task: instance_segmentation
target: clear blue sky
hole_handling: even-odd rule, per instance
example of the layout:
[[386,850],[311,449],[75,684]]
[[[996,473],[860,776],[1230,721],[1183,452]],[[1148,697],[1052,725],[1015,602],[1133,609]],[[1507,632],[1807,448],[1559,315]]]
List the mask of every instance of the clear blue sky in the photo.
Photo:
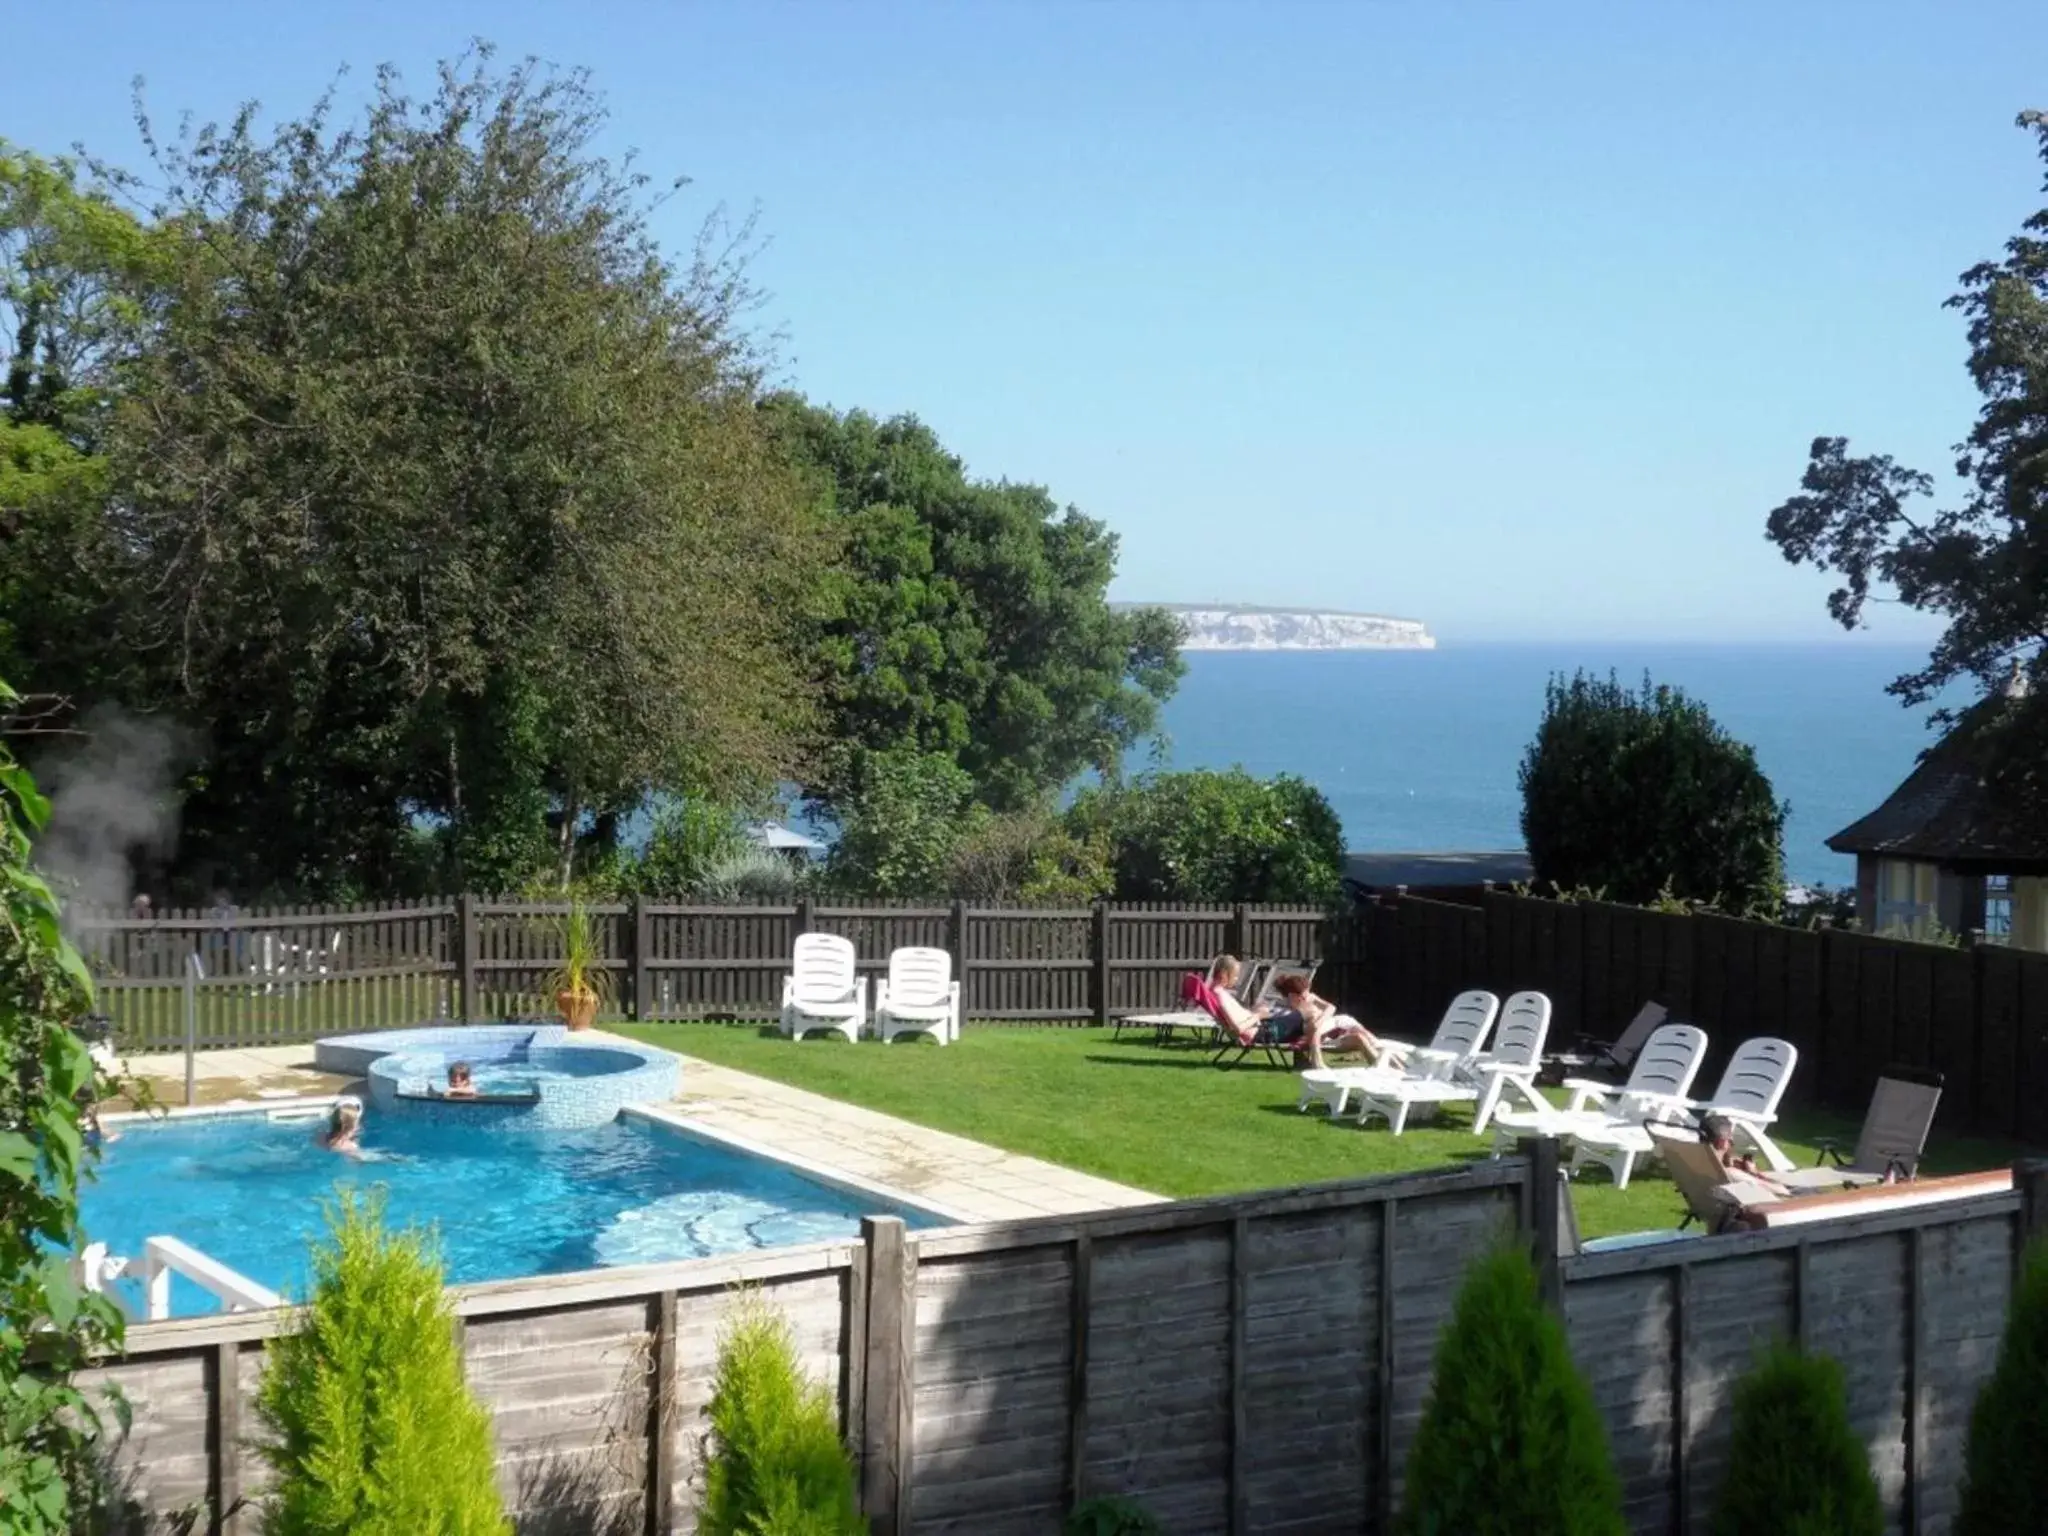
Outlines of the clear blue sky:
[[[981,474],[1041,481],[1121,534],[1120,597],[1291,602],[1416,614],[1450,637],[1825,637],[1824,577],[1787,568],[1761,536],[1764,512],[1793,489],[1811,436],[1832,431],[1939,472],[1975,410],[1958,319],[1940,308],[1956,277],[2042,203],[2040,168],[2014,114],[2048,102],[2048,7],[2040,4],[1571,4],[1115,3],[795,4],[33,4],[0,0],[0,135],[48,151],[82,140],[111,159],[139,162],[127,84],[139,72],[157,114],[221,115],[251,96],[277,114],[302,111],[342,61],[360,86],[383,60],[426,85],[431,62],[481,33],[505,51],[590,67],[614,108],[609,149],[638,148],[648,169],[695,179],[656,223],[679,252],[712,204],[758,209],[772,244],[758,264],[792,384],[832,405],[919,413]],[[1913,639],[1929,625],[1890,611],[1875,638]]]

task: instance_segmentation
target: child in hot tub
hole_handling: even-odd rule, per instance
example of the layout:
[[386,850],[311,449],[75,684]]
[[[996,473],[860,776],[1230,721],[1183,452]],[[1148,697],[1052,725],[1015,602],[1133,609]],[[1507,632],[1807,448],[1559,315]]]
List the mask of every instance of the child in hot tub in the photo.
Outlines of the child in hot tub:
[[448,1068],[445,1096],[449,1098],[475,1098],[476,1094],[471,1066],[466,1062],[454,1062]]

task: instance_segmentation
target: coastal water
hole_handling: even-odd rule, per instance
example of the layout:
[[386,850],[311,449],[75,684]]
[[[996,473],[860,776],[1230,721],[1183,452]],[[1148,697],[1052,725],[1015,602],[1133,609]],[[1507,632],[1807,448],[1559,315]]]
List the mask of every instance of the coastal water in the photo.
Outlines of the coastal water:
[[1179,691],[1163,712],[1169,743],[1162,766],[1226,768],[1236,763],[1257,774],[1294,773],[1318,785],[1342,818],[1348,848],[1373,851],[1492,850],[1521,847],[1517,767],[1540,719],[1546,678],[1581,668],[1638,683],[1645,672],[1700,699],[1729,732],[1752,745],[1781,798],[1791,802],[1784,847],[1791,879],[1842,886],[1853,879],[1853,860],[1827,851],[1824,839],[1877,805],[1908,772],[1931,738],[1924,710],[1908,711],[1883,690],[1891,678],[1924,662],[1925,649],[1847,641],[1801,645],[1445,644],[1433,651],[1192,653]]

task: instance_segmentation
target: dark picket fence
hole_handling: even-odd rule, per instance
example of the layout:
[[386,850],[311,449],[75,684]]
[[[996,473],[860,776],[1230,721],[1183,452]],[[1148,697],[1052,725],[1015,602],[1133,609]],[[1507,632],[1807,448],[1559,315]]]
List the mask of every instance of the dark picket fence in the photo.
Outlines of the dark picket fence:
[[[1288,959],[1313,959],[1327,948],[1327,915],[1299,907],[1110,904],[1054,909],[911,903],[842,905],[806,900],[768,908],[634,900],[592,906],[611,986],[606,1015],[647,1020],[773,1017],[794,938],[809,930],[840,934],[854,941],[864,973],[880,976],[894,948],[925,944],[951,952],[970,1019],[1084,1025],[1136,1010],[1173,1006],[1181,974],[1225,950]],[[551,1013],[545,982],[560,953],[559,905],[501,898],[465,897],[377,907],[259,909],[224,913],[169,912],[147,920],[75,913],[76,938],[99,977],[102,1004],[129,1050],[182,1045],[189,1015],[202,1048],[287,1043],[341,1030],[441,1018],[477,1020]]]

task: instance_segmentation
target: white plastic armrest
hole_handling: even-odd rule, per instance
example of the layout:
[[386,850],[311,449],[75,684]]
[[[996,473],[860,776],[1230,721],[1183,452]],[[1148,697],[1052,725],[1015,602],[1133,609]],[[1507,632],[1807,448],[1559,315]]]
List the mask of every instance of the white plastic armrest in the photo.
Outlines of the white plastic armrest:
[[1589,1107],[1598,1108],[1603,1107],[1608,1096],[1620,1092],[1614,1085],[1585,1079],[1572,1078],[1566,1080],[1563,1086],[1572,1091],[1569,1106],[1570,1112],[1579,1112]]
[[1472,1062],[1473,1069],[1486,1074],[1499,1075],[1528,1076],[1536,1070],[1534,1066],[1486,1060]]
[[956,980],[949,985],[948,994],[949,1005],[956,1013],[959,1009],[961,998],[961,984]]
[[1695,1106],[1701,1113],[1712,1113],[1739,1124],[1760,1128],[1774,1123],[1778,1117],[1775,1113],[1765,1113],[1737,1108],[1721,1107],[1700,1104]]
[[877,1017],[885,1015],[888,1011],[889,1003],[888,984],[886,978],[878,980],[875,984],[874,1006]]
[[1694,1102],[1682,1096],[1646,1091],[1630,1091],[1624,1094],[1625,1099],[1647,1111],[1666,1117],[1690,1116],[1695,1109]]
[[1411,1043],[1385,1036],[1375,1036],[1379,1044],[1384,1049],[1389,1049],[1411,1054],[1419,1049]]
[[[1454,1063],[1461,1059],[1460,1053],[1427,1047],[1405,1047],[1413,1058],[1438,1063]],[[1397,1042],[1388,1042],[1383,1040],[1382,1044],[1397,1044]]]
[[784,976],[781,993],[782,1006],[786,1008],[792,1005],[793,998],[794,976]]

